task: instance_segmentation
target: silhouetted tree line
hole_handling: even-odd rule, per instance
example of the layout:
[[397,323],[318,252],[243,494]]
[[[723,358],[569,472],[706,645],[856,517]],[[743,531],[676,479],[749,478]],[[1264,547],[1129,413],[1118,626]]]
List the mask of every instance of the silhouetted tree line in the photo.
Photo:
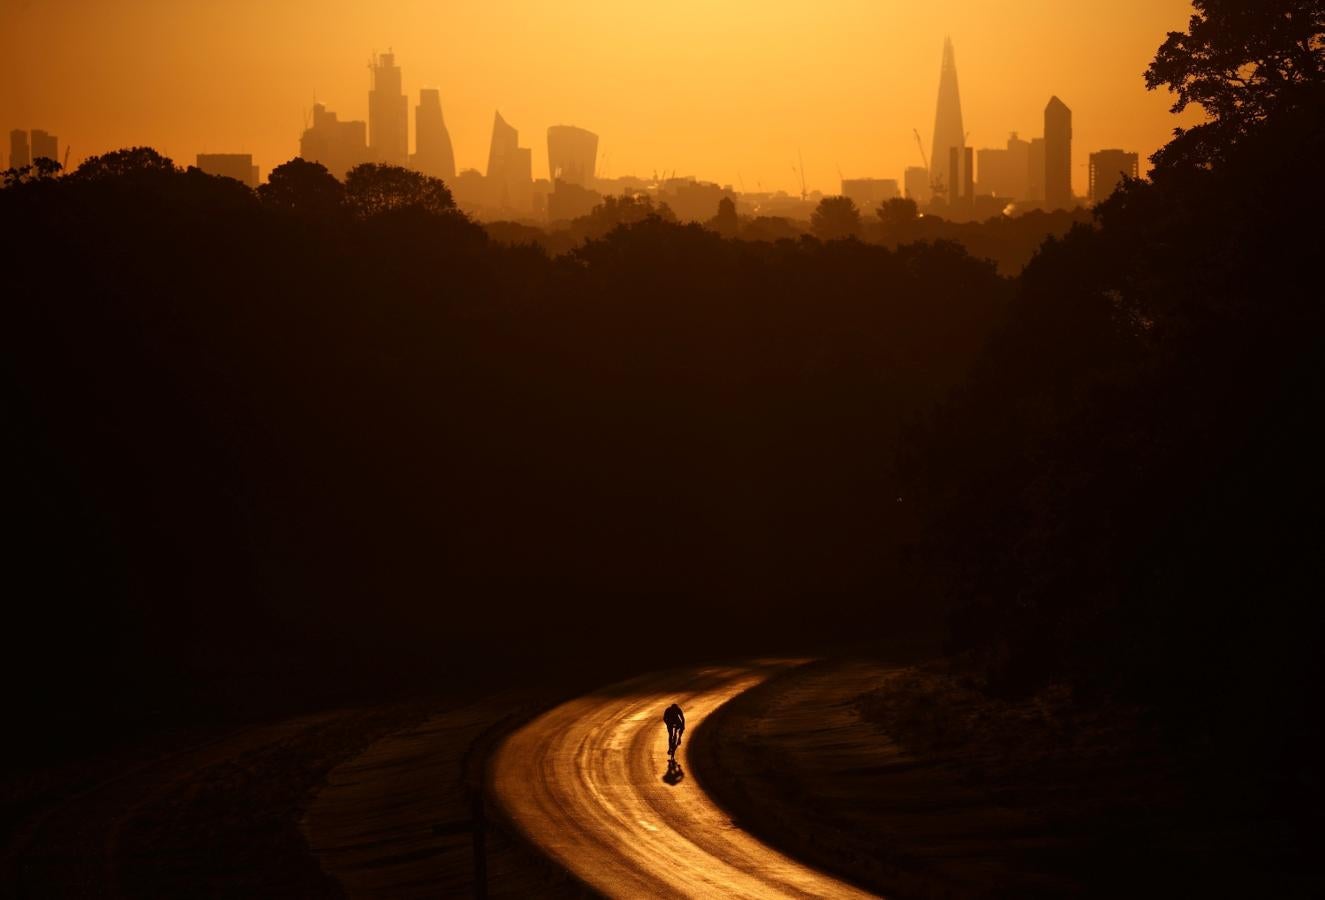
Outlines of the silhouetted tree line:
[[1183,741],[1215,747],[1226,779],[1260,779],[1254,798],[1288,801],[1310,815],[1321,789],[1317,756],[1322,692],[1321,531],[1325,343],[1319,258],[1325,194],[1319,178],[1293,176],[1315,170],[1325,158],[1325,3],[1197,3],[1190,33],[1170,35],[1147,76],[1151,86],[1170,85],[1211,112],[1211,122],[1184,132],[1156,155],[1151,182],[1129,182],[1096,211],[1096,224],[1047,243],[1020,278],[1006,317],[966,383],[910,434],[901,469],[924,536],[915,549],[920,569],[951,602],[954,646],[968,655],[997,691],[1018,693],[1066,680],[1084,697],[1113,696],[1150,705]]
[[[984,221],[954,222],[935,215],[921,215],[913,199],[891,198],[875,210],[860,210],[850,198],[834,195],[821,200],[807,223],[776,215],[739,215],[731,198],[723,198],[715,215],[703,225],[723,237],[747,241],[797,240],[808,235],[827,241],[849,238],[894,249],[902,245],[920,242],[950,241],[962,247],[973,257],[993,261],[1002,275],[1018,275],[1047,237],[1062,237],[1074,224],[1091,222],[1090,213],[1083,209],[1050,211],[1034,210],[1013,216],[998,216]],[[568,227],[541,228],[527,223],[503,221],[485,223],[484,228],[493,240],[510,245],[536,245],[552,255],[562,255],[582,246],[585,241],[602,237],[615,227],[655,215],[667,223],[678,221],[666,202],[655,203],[650,197],[642,195],[617,197],[609,196],[588,214],[570,222]]]
[[943,241],[891,249],[852,241],[738,241],[676,222],[644,200],[612,200],[594,213],[586,242],[563,255],[496,241],[457,210],[442,182],[390,166],[360,166],[342,182],[300,159],[278,167],[257,192],[136,147],[91,159],[63,177],[17,180],[0,194],[8,261],[5,284],[6,429],[17,452],[11,520],[18,523],[7,662],[44,680],[27,699],[47,712],[104,710],[212,682],[230,690],[304,672],[350,679],[429,669],[470,673],[611,658],[668,663],[679,653],[742,652],[774,639],[858,635],[894,579],[898,494],[890,465],[901,425],[959,385],[1011,294],[992,266]]

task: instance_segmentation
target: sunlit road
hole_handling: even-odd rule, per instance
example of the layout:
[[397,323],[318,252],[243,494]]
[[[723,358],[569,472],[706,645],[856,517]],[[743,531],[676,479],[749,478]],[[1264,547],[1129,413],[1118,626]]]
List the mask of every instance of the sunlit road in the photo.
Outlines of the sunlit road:
[[687,716],[687,736],[714,708],[772,675],[774,668],[749,666],[661,673],[638,678],[560,705],[513,734],[498,752],[492,769],[496,799],[537,846],[598,891],[614,897],[861,897],[871,896],[785,856],[740,829],[690,778],[685,741],[677,757],[687,776],[673,786],[662,779],[667,770],[666,735],[660,716],[669,702],[680,702]]

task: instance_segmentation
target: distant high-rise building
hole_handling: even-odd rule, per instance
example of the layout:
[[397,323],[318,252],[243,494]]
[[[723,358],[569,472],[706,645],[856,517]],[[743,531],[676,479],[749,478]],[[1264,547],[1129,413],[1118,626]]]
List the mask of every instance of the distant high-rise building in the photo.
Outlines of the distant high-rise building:
[[386,53],[375,57],[370,66],[372,73],[372,88],[369,94],[369,145],[377,162],[403,167],[408,164],[408,99],[403,92],[401,70],[395,63],[394,54]]
[[416,106],[415,117],[416,151],[411,158],[412,167],[420,172],[443,180],[449,184],[455,179],[456,171],[452,143],[443,118],[439,91],[435,89],[421,89],[420,94],[420,103]]
[[207,174],[235,179],[251,188],[257,188],[259,181],[259,168],[253,163],[251,154],[198,154],[196,160],[197,168]]
[[969,207],[974,201],[974,149],[969,146],[964,146],[962,163],[963,191],[962,195],[964,203]]
[[558,180],[583,187],[592,187],[595,175],[598,135],[576,126],[556,125],[548,128],[547,137],[550,181],[555,184]]
[[[947,171],[955,176],[960,173],[961,146],[950,146],[947,153]],[[948,205],[951,209],[959,206],[961,201],[961,192],[959,183],[954,182],[947,186]]]
[[871,178],[843,179],[841,181],[841,194],[851,199],[864,216],[872,217],[875,211],[887,200],[895,198],[900,194],[896,179]]
[[1044,206],[1049,209],[1069,209],[1075,206],[1071,180],[1071,146],[1072,130],[1071,111],[1058,97],[1052,96],[1045,109],[1044,118],[1045,162],[1044,191]]
[[31,133],[31,149],[30,154],[32,160],[44,158],[55,162],[59,162],[57,137],[41,130],[34,129]]
[[952,149],[965,147],[965,134],[962,118],[960,99],[953,47],[950,39],[945,39],[933,139],[930,155],[932,183],[936,185],[941,184],[950,203],[959,198],[962,181],[960,152],[954,167],[952,160]]
[[505,122],[498,111],[495,115],[487,173],[490,206],[501,209],[527,213],[532,207],[532,166],[531,149],[518,147],[518,131]]
[[1126,152],[1118,149],[1108,149],[1089,154],[1089,196],[1092,202],[1097,203],[1101,202],[1110,196],[1124,177],[1137,178],[1139,169],[1138,154]]
[[905,196],[915,201],[917,205],[923,207],[929,204],[931,197],[929,178],[929,172],[925,167],[913,166],[905,168],[904,177]]
[[1028,149],[1027,182],[1026,199],[1035,206],[1043,206],[1045,198],[1045,141],[1043,137],[1037,137],[1030,140]]
[[9,168],[20,168],[32,164],[27,132],[17,129],[10,132],[10,145]]
[[1009,138],[1005,149],[981,149],[977,151],[978,194],[1017,200],[1027,199],[1030,143],[1020,139],[1014,131]]
[[305,160],[323,164],[334,177],[342,179],[350,169],[372,159],[367,143],[367,124],[361,120],[342,122],[322,104],[316,104],[313,108],[313,125],[304,131],[300,141],[300,156]]
[[495,115],[490,145],[490,152],[487,169],[487,178],[494,178],[505,174],[518,148],[518,131],[506,123],[498,110]]

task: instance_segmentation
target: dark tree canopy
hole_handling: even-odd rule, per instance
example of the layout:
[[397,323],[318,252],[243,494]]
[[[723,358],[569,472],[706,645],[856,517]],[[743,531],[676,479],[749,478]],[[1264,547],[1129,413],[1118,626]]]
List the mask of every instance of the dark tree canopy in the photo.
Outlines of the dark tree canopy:
[[9,187],[28,182],[54,178],[62,172],[63,167],[58,161],[45,157],[37,157],[30,165],[11,168],[0,172],[0,184]]
[[645,195],[634,196],[606,197],[585,216],[575,220],[574,227],[588,238],[601,237],[619,226],[632,224],[655,217],[666,222],[676,222],[676,215],[666,203],[655,204],[651,198]]
[[912,198],[892,198],[883,202],[876,212],[885,240],[891,242],[904,242],[914,239],[917,231],[917,224],[920,218],[918,206]]
[[179,171],[172,160],[149,147],[141,146],[114,151],[86,159],[71,176],[79,180],[97,180],[121,178],[145,175],[170,175]]
[[846,196],[833,196],[822,199],[811,216],[811,229],[816,236],[824,240],[832,240],[841,239],[857,235],[861,226],[861,219],[859,211],[854,202]]
[[345,195],[350,210],[359,217],[366,218],[397,210],[415,209],[434,214],[442,214],[455,211],[456,206],[450,190],[441,180],[406,168],[382,164],[367,163],[355,167],[348,172],[345,181]]
[[1210,116],[1210,121],[1189,129],[1176,129],[1175,140],[1156,153],[1153,159],[1160,168],[1178,164],[1208,165],[1221,159],[1226,149],[1274,114],[1299,109],[1321,108],[1325,89],[1325,3],[1320,0],[1273,0],[1251,3],[1240,0],[1196,0],[1187,32],[1170,32],[1144,76],[1149,90],[1164,86],[1176,95],[1173,112],[1181,112],[1194,102]]
[[281,165],[272,170],[266,182],[258,188],[258,194],[264,205],[274,210],[280,210],[313,217],[332,215],[340,211],[345,199],[345,187],[321,164],[296,158]]
[[716,214],[706,223],[709,228],[726,237],[732,237],[736,235],[740,224],[735,204],[731,197],[724,196],[719,202]]

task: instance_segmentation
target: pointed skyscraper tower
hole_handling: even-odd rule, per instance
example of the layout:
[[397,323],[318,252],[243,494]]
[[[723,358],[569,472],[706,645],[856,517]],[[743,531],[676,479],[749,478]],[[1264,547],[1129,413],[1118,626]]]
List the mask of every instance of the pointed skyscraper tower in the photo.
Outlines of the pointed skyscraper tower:
[[440,92],[436,89],[421,89],[419,102],[415,111],[416,153],[410,157],[413,168],[428,175],[442,179],[449,184],[454,181],[456,173],[452,143],[445,125],[440,102]]
[[[964,173],[959,170],[964,158],[965,134],[962,119],[960,99],[953,47],[950,39],[945,37],[933,139],[930,155],[930,179],[933,184],[941,184],[950,203],[954,196],[960,193]],[[952,170],[953,148],[957,148],[958,170]]]

